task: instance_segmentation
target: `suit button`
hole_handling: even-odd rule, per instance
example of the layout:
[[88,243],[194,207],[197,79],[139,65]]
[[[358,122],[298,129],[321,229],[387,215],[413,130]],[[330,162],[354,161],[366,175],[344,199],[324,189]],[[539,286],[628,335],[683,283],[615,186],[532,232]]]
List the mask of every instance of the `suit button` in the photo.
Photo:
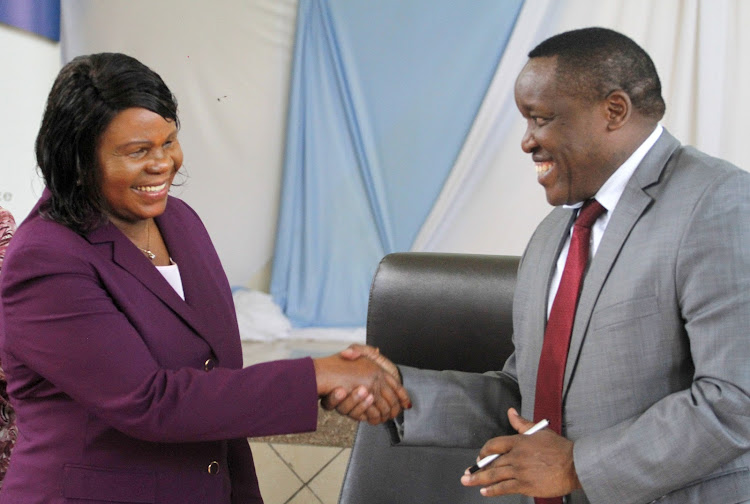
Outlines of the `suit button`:
[[210,358],[204,362],[204,370],[208,372],[209,371],[210,371],[215,368],[216,363],[214,359]]
[[220,466],[218,462],[217,461],[213,461],[208,465],[207,472],[212,475],[218,474],[220,470]]

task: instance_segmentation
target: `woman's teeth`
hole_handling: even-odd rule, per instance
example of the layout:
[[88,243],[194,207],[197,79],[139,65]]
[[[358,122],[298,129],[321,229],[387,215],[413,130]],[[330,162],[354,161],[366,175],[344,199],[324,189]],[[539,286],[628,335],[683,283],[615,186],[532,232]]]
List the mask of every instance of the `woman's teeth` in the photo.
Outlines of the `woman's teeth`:
[[166,182],[163,183],[157,186],[136,186],[135,189],[139,191],[148,192],[158,192],[162,190],[167,186]]

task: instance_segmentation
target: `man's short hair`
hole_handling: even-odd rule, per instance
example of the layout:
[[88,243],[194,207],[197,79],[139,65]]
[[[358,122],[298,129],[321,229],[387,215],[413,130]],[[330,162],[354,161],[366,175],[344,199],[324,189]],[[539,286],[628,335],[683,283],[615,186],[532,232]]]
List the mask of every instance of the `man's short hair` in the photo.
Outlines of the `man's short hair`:
[[529,58],[546,57],[557,57],[557,79],[563,88],[573,94],[588,100],[601,100],[617,89],[622,90],[628,94],[635,109],[645,116],[657,120],[663,117],[665,110],[665,104],[661,94],[661,84],[655,67],[649,55],[637,44],[625,35],[609,29],[594,27],[565,32],[549,38],[541,43],[528,54]]

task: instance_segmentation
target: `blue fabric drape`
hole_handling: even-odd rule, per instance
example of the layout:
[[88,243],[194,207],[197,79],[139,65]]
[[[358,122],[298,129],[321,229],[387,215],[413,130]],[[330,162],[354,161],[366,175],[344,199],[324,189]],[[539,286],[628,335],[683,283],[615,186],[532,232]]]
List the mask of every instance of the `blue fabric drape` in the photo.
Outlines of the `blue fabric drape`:
[[0,0],[0,22],[14,26],[32,32],[50,39],[56,42],[60,41],[60,0]]
[[522,0],[474,0],[470,3],[447,0],[300,0],[299,4],[280,215],[271,284],[272,296],[296,326],[364,326],[370,280],[381,257],[390,252],[408,250],[450,171],[498,63],[522,4]]

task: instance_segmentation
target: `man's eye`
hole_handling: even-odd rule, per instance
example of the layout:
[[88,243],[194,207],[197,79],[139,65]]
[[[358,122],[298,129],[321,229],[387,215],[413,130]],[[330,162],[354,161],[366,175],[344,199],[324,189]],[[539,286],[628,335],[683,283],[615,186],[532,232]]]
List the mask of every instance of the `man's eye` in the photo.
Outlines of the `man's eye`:
[[538,116],[532,118],[536,126],[542,126],[546,124],[550,121],[550,118],[544,117],[538,117]]

